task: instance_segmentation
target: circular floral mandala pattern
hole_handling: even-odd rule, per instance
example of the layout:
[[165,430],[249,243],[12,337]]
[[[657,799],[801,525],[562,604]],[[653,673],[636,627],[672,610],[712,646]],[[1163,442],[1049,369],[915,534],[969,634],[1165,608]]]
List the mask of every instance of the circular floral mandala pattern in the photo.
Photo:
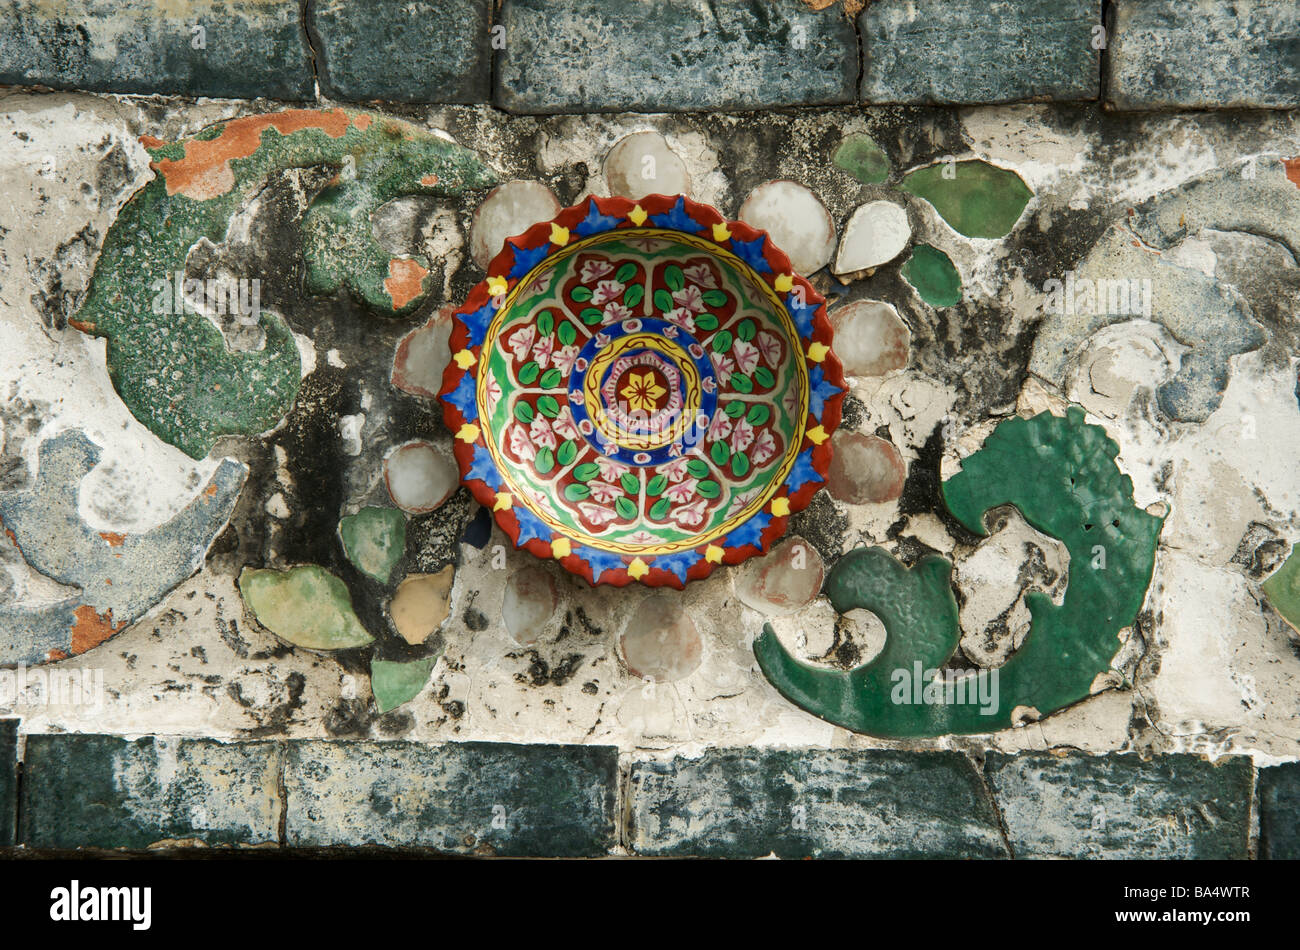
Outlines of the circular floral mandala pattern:
[[637,201],[591,197],[509,242],[456,316],[441,397],[464,481],[515,544],[541,557],[552,557],[592,583],[673,585],[706,576],[719,563],[734,564],[767,549],[824,483],[845,386],[822,299],[761,231],[725,219],[714,209],[679,196],[648,196]]

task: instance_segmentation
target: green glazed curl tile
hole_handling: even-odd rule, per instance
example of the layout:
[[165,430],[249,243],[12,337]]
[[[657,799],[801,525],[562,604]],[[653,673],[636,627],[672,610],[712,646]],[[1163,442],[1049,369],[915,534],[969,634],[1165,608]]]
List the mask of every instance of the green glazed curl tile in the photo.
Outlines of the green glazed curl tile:
[[311,290],[327,292],[345,284],[365,302],[386,313],[414,307],[425,291],[426,260],[392,257],[375,242],[367,210],[401,195],[451,195],[492,184],[495,176],[468,150],[399,120],[353,110],[293,110],[240,118],[217,124],[177,144],[145,139],[157,176],[127,202],[106,237],[84,303],[72,325],[107,340],[107,363],[114,386],[131,412],[157,436],[200,459],[223,434],[254,434],[271,429],[294,402],[302,372],[298,349],[286,320],[263,310],[264,347],[252,352],[232,351],[215,325],[199,312],[154,313],[160,288],[184,271],[188,252],[198,241],[223,242],[231,218],[274,172],[293,167],[330,166],[340,169],[336,179],[309,209],[302,224]]
[[1131,480],[1116,466],[1118,447],[1100,427],[1085,424],[1083,410],[1072,406],[1063,418],[1049,414],[1005,420],[942,488],[945,502],[957,520],[977,535],[988,535],[982,520],[990,509],[1014,504],[1032,527],[1065,543],[1070,556],[1069,584],[1060,607],[1039,591],[1025,595],[1033,626],[1019,649],[999,668],[949,681],[938,673],[955,654],[961,635],[949,577],[950,563],[936,555],[924,558],[909,571],[880,548],[860,549],[842,558],[830,573],[825,588],[836,611],[865,608],[879,615],[888,635],[883,651],[870,662],[848,672],[820,669],[797,661],[780,643],[769,624],[753,646],[761,669],[782,695],[821,718],[854,731],[894,738],[989,732],[1012,726],[1014,712],[1022,706],[1044,716],[1089,696],[1094,679],[1108,669],[1120,645],[1118,632],[1135,621],[1152,574],[1157,539],[1163,520],[1134,506]]

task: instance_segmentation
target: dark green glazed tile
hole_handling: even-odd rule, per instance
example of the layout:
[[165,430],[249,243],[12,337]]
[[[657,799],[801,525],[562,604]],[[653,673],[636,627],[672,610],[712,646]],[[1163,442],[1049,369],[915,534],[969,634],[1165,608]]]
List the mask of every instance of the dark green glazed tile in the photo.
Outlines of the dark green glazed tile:
[[1292,2],[1242,2],[1238,0],[1114,0],[1110,7],[1111,43],[1107,60],[1107,88],[1110,101],[1116,108],[1128,110],[1225,108],[1293,108],[1300,104],[1300,6]]
[[353,101],[376,99],[436,103],[468,103],[489,101],[491,82],[490,0],[343,0],[319,0],[307,6],[307,24],[318,58],[322,91],[331,98]]
[[1001,238],[1011,232],[1033,193],[1017,173],[979,160],[969,160],[950,164],[943,162],[917,169],[904,176],[900,187],[928,201],[953,229],[966,237]]
[[56,734],[27,736],[20,816],[20,840],[31,848],[145,848],[162,842],[196,840],[213,846],[256,845],[277,842],[281,808],[278,788],[281,754],[278,744],[262,742],[223,743],[199,739],[148,737],[133,741],[105,735]]
[[1092,46],[1094,30],[1102,25],[1101,0],[1010,0],[992,4],[985,0],[873,0],[858,17],[864,63],[860,97],[866,103],[992,103],[1034,99],[1069,100],[1097,99],[1100,86],[1099,51]]
[[1246,859],[1249,855],[1252,766],[1247,757],[1224,757],[1215,764],[1195,755],[1169,754],[1146,761],[1133,754],[1096,756],[1035,753],[1012,756],[989,752],[984,769],[999,808],[1014,855],[1019,858]]
[[35,85],[103,92],[304,100],[315,97],[310,54],[301,24],[299,0],[210,0],[202,4],[125,3],[118,0],[65,0],[54,5],[11,0],[0,5],[0,84]]
[[1258,779],[1259,813],[1260,830],[1259,857],[1267,859],[1300,860],[1300,763],[1294,762],[1259,770]]
[[1006,853],[994,812],[974,766],[957,752],[915,753],[887,750],[768,750],[734,749],[709,751],[699,758],[635,762],[631,771],[629,847],[641,855],[753,858],[774,854],[783,858],[879,858],[1003,857]]
[[19,720],[15,719],[0,720],[0,846],[9,846],[15,843],[17,807],[17,736]]
[[942,308],[953,306],[960,302],[962,297],[962,286],[960,276],[950,258],[943,252],[927,244],[917,244],[901,269],[902,276],[914,287],[921,298],[933,307]]
[[837,5],[820,11],[786,0],[737,0],[707,5],[688,0],[503,0],[498,22],[505,27],[504,46],[497,54],[495,103],[518,114],[606,111],[686,111],[852,103],[858,68],[857,40],[853,27]]
[[290,742],[286,773],[288,845],[296,847],[365,846],[429,848],[448,853],[551,857],[596,856],[608,853],[615,843],[617,749],[605,746],[489,743],[477,742],[428,746],[411,742],[315,741]]

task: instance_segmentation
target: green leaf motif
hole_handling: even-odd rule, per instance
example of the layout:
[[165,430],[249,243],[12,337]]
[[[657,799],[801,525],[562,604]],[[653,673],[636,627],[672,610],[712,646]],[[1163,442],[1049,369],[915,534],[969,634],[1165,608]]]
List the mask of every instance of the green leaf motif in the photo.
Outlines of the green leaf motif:
[[585,482],[589,481],[599,475],[600,469],[596,463],[584,463],[574,468],[573,473],[575,479]]
[[647,483],[646,494],[651,497],[656,497],[662,494],[667,484],[667,479],[666,475],[660,474],[655,476]]
[[750,462],[746,454],[742,452],[739,452],[734,454],[731,460],[731,468],[733,475],[737,478],[744,478],[750,470]]
[[741,340],[748,342],[754,339],[756,335],[756,326],[752,320],[746,319],[741,322],[737,329],[737,334]]
[[738,418],[745,413],[745,403],[738,400],[733,400],[725,406],[724,411],[727,416],[733,419]]
[[576,339],[576,331],[574,327],[571,323],[565,322],[559,327],[558,336],[560,343],[564,346],[572,345]]
[[626,285],[637,274],[638,270],[635,264],[629,262],[624,264],[617,270],[614,278],[618,283]]
[[652,520],[661,521],[665,519],[671,507],[671,502],[667,497],[659,499],[650,509],[649,515]]
[[760,366],[755,369],[753,376],[753,381],[763,388],[771,388],[775,383],[775,378],[772,372],[766,367]]
[[674,264],[669,266],[665,269],[664,276],[665,282],[672,291],[681,291],[685,285],[684,273],[678,265]]
[[703,480],[698,483],[697,488],[698,494],[705,498],[711,499],[719,496],[721,489],[718,482],[711,480]]
[[571,295],[573,299],[578,302],[585,302],[591,299],[593,295],[593,291],[589,288],[579,285],[573,289]]
[[619,516],[626,520],[635,520],[637,513],[637,506],[629,499],[625,496],[621,496],[615,500],[615,509]]
[[536,324],[538,332],[541,337],[548,337],[553,332],[554,326],[554,315],[548,310],[542,312],[538,318]]
[[663,289],[659,289],[654,292],[653,301],[655,308],[661,313],[666,313],[676,308],[669,292]]
[[749,376],[741,373],[733,373],[730,379],[730,386],[738,392],[745,394],[751,393],[753,389],[753,383]]
[[520,401],[515,404],[513,412],[516,419],[520,422],[530,426],[535,417],[535,413],[531,405],[524,401]]
[[706,478],[710,473],[710,468],[702,459],[692,458],[687,463],[687,469],[690,474],[697,478]]
[[629,472],[620,475],[620,483],[625,492],[631,495],[638,495],[640,488],[640,483],[637,476]]
[[766,423],[770,416],[770,410],[768,406],[760,403],[752,406],[746,416],[746,421],[755,427],[760,426]]
[[555,462],[554,452],[549,448],[543,447],[537,451],[534,461],[534,466],[537,472],[542,475],[548,474],[554,468]]
[[727,294],[723,291],[715,289],[711,289],[703,292],[702,297],[703,302],[707,305],[714,308],[725,306],[728,301]]
[[710,455],[714,462],[720,467],[725,466],[730,458],[730,449],[726,442],[720,440],[712,444],[710,451]]
[[551,389],[559,385],[563,377],[562,371],[553,368],[543,373],[540,379],[540,385],[542,388]]
[[536,361],[530,361],[519,369],[518,376],[520,383],[526,386],[531,385],[538,379],[540,372],[540,367]]
[[548,395],[543,395],[537,399],[537,410],[547,417],[553,419],[559,416],[560,409],[559,404],[555,397]]
[[557,459],[560,465],[565,466],[570,465],[576,459],[578,452],[578,448],[576,442],[572,440],[565,440],[560,445],[557,451]]
[[625,306],[629,308],[634,308],[641,302],[644,296],[644,287],[640,284],[633,284],[625,290],[623,301]]
[[580,313],[580,317],[586,325],[593,325],[601,323],[603,319],[603,313],[600,309],[592,307],[584,308]]
[[734,340],[733,336],[730,331],[724,330],[716,334],[711,341],[711,348],[717,353],[722,354],[727,352],[732,347]]
[[580,483],[571,483],[565,487],[563,492],[564,496],[567,500],[576,502],[585,499],[590,496],[591,490],[587,485]]
[[696,326],[700,329],[706,331],[711,331],[715,329],[719,326],[719,319],[715,314],[707,313],[702,313],[695,317]]

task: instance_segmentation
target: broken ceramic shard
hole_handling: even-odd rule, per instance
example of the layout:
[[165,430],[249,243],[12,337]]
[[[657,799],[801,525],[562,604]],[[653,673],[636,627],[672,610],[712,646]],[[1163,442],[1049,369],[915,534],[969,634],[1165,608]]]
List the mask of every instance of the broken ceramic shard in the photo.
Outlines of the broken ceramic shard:
[[683,197],[651,196],[640,201],[591,198],[511,240],[457,315],[441,398],[464,481],[516,545],[557,560],[592,583],[673,585],[708,575],[717,563],[736,563],[765,550],[783,533],[789,515],[803,508],[823,483],[845,387],[822,300],[767,235]]
[[829,263],[835,248],[835,230],[832,218],[816,194],[805,186],[788,180],[773,180],[757,186],[748,196],[738,212],[739,219],[767,233],[777,245],[788,249],[791,265],[797,273],[812,274]]
[[423,643],[438,630],[449,614],[451,593],[455,572],[454,567],[449,565],[435,574],[414,574],[404,578],[397,588],[389,605],[389,613],[397,633],[409,644],[416,645]]
[[500,253],[507,238],[521,234],[536,222],[550,220],[562,207],[549,188],[539,181],[507,181],[491,191],[475,212],[470,237],[471,252],[474,262],[485,271],[491,260]]
[[820,593],[825,575],[824,563],[820,554],[803,538],[795,536],[785,540],[766,555],[748,562],[736,580],[737,595],[747,606],[771,616],[783,616],[794,613],[811,602]]
[[404,553],[406,520],[401,512],[390,508],[367,507],[354,514],[340,519],[338,531],[345,553],[354,566],[364,574],[386,585],[393,569]]
[[842,362],[846,374],[858,376],[883,376],[906,367],[910,348],[910,331],[891,304],[874,300],[857,300],[839,307],[831,312],[830,317],[836,340],[836,351]]
[[839,431],[833,439],[834,450],[828,476],[828,492],[837,500],[856,505],[885,503],[897,499],[901,494],[907,473],[907,468],[896,447],[889,441],[876,436],[849,431]]
[[905,209],[890,201],[879,200],[867,203],[856,209],[845,225],[833,270],[836,275],[850,275],[882,265],[896,258],[906,247],[911,235],[911,229]]
[[943,484],[943,496],[953,515],[970,531],[985,537],[984,515],[996,508],[1013,504],[1032,528],[1064,543],[1069,555],[1069,576],[1063,601],[1058,607],[1039,590],[1024,597],[1033,622],[1022,646],[997,669],[961,670],[948,666],[959,645],[960,631],[948,560],[929,554],[909,570],[881,548],[859,549],[840,559],[828,578],[826,590],[836,610],[867,609],[882,619],[887,633],[885,648],[873,660],[847,672],[818,669],[795,659],[767,625],[753,648],[765,675],[783,695],[812,713],[851,730],[891,738],[995,731],[1013,725],[1017,710],[1033,709],[1042,717],[1088,696],[1097,677],[1107,671],[1120,646],[1119,632],[1134,622],[1150,582],[1161,520],[1133,505],[1131,480],[1116,465],[1118,447],[1100,427],[1085,424],[1083,411],[1072,406],[1063,418],[1044,412],[1030,419],[1016,417],[999,424],[980,449],[962,461],[962,470]]
[[433,511],[455,492],[458,484],[458,474],[454,463],[447,452],[424,440],[411,440],[393,449],[384,459],[384,475],[389,494],[395,504],[404,511],[418,514]]
[[959,274],[949,257],[938,249],[926,244],[920,244],[913,248],[913,252],[901,269],[901,273],[925,302],[936,308],[953,306],[961,301],[961,282]]
[[657,131],[644,131],[625,136],[609,151],[604,164],[605,179],[611,194],[636,199],[652,194],[689,194],[691,190],[690,178],[684,162]]
[[94,531],[81,517],[78,500],[82,481],[98,463],[101,451],[81,430],[68,430],[42,442],[38,448],[39,465],[34,486],[24,490],[0,493],[0,524],[34,570],[74,591],[66,600],[32,609],[7,604],[0,606],[0,628],[5,635],[0,645],[0,664],[19,663],[36,664],[86,652],[135,621],[202,565],[204,554],[231,514],[247,473],[243,464],[224,459],[206,485],[181,511],[164,524],[143,533]]
[[430,318],[426,324],[413,330],[401,339],[397,345],[391,374],[392,385],[405,392],[431,399],[435,398],[441,386],[443,373],[449,358],[448,347],[451,325],[449,311],[442,311]]
[[406,661],[389,661],[376,659],[371,662],[371,687],[379,713],[387,713],[416,697],[428,682],[432,671],[438,660],[438,656],[430,656],[421,659]]
[[1296,545],[1281,566],[1261,585],[1269,603],[1296,631],[1300,632],[1300,545]]
[[665,593],[655,593],[644,598],[630,615],[619,642],[621,654],[631,676],[656,682],[672,682],[686,678],[700,666],[702,654],[702,642],[698,630],[678,598]]
[[862,184],[873,184],[885,181],[889,177],[890,165],[888,158],[883,151],[871,137],[865,134],[857,133],[846,137],[834,153],[832,160],[835,165],[847,172]]
[[386,313],[414,305],[423,290],[415,272],[428,261],[395,260],[374,241],[367,212],[387,200],[406,194],[448,195],[493,183],[492,173],[469,151],[417,127],[384,116],[340,108],[327,110],[292,110],[223,121],[178,144],[146,140],[158,176],[127,202],[106,236],[85,301],[72,324],[87,333],[108,338],[107,362],[114,386],[133,415],[160,438],[201,459],[221,435],[261,433],[273,427],[293,403],[302,373],[298,346],[285,319],[265,308],[258,315],[263,333],[260,349],[231,349],[209,317],[188,307],[157,306],[175,296],[167,287],[178,281],[185,290],[187,255],[197,242],[220,240],[232,218],[270,177],[286,168],[337,165],[344,171],[311,205],[301,224],[310,291],[324,293],[345,285],[364,301]]
[[286,571],[246,568],[240,573],[238,585],[245,603],[260,624],[278,637],[295,646],[317,650],[329,651],[364,646],[374,640],[355,616],[346,584],[320,566],[307,565],[291,568]]
[[1017,173],[979,160],[966,160],[959,162],[942,162],[909,172],[903,178],[901,187],[929,202],[944,220],[957,232],[967,237],[986,238],[1001,238],[1010,233],[1033,194]]
[[507,581],[502,604],[502,619],[506,630],[520,645],[528,645],[537,641],[546,631],[555,615],[558,605],[558,596],[554,580],[549,573],[539,567],[527,567],[514,572]]

